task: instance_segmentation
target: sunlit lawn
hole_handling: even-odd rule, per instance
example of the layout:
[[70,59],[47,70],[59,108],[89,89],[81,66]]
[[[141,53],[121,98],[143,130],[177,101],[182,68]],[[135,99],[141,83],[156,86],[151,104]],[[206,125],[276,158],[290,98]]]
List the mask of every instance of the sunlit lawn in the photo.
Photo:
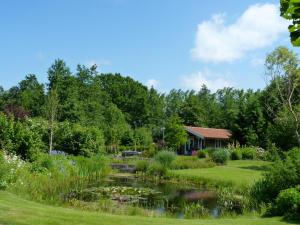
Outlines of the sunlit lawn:
[[158,218],[154,218],[135,216],[120,216],[94,212],[90,212],[58,207],[44,205],[25,200],[7,192],[0,192],[0,224],[11,225],[178,225],[231,225],[235,224],[240,225],[273,225],[296,224],[298,223],[285,222],[280,219],[282,218],[270,218],[248,217],[241,217],[225,219],[200,219],[190,220],[178,219]]
[[238,160],[234,161],[229,161],[227,165],[208,168],[191,169],[175,170],[171,171],[171,175],[181,178],[189,180],[203,180],[207,182],[218,183],[229,183],[240,186],[245,186],[253,183],[261,177],[262,173],[270,164],[269,162],[252,160]]

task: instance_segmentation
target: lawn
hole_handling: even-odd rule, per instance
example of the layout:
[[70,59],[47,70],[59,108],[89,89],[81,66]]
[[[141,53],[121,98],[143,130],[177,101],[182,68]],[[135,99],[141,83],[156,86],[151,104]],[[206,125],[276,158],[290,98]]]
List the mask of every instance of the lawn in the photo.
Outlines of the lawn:
[[169,176],[178,178],[201,183],[216,184],[226,184],[230,185],[231,184],[237,186],[246,186],[251,184],[260,178],[262,173],[267,167],[270,163],[265,161],[243,160],[238,160],[234,161],[229,161],[227,165],[222,166],[218,166],[210,168],[189,169],[177,170],[172,170]]
[[0,194],[0,224],[11,225],[97,225],[155,225],[223,225],[231,225],[235,224],[240,225],[271,225],[298,224],[296,223],[282,221],[281,218],[269,218],[247,217],[242,217],[227,219],[206,219],[190,220],[178,219],[158,218],[154,218],[134,216],[120,216],[94,212],[90,212],[64,208],[44,205],[26,200],[20,198],[10,193],[1,191]]

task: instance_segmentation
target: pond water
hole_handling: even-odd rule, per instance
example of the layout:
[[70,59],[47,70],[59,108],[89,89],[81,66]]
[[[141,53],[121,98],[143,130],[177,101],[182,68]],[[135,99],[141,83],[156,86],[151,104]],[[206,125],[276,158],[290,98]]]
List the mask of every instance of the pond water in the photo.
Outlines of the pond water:
[[132,176],[124,177],[115,177],[115,176],[100,186],[92,188],[91,191],[97,192],[97,193],[110,198],[121,203],[134,205],[148,209],[154,210],[159,214],[167,214],[178,218],[189,217],[195,217],[203,215],[210,215],[217,217],[219,214],[217,203],[217,195],[215,191],[204,188],[195,187],[167,182],[156,182],[144,180]]

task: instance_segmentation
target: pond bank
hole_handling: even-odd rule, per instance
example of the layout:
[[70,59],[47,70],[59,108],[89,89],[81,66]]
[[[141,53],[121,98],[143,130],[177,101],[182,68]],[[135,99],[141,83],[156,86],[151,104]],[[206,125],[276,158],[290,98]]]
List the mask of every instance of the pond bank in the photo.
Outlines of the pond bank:
[[194,219],[188,220],[182,219],[154,218],[135,216],[120,216],[102,213],[90,212],[59,207],[50,206],[37,203],[23,199],[11,193],[0,191],[0,223],[6,224],[23,225],[38,225],[45,224],[68,225],[77,225],[81,224],[90,225],[97,225],[101,224],[110,225],[129,225],[127,224],[136,225],[230,225],[234,224],[251,225],[295,225],[300,223],[288,221],[290,222],[283,221],[281,218],[276,217],[272,218],[263,218],[255,216],[249,216],[247,217],[243,216],[234,218],[212,219]]

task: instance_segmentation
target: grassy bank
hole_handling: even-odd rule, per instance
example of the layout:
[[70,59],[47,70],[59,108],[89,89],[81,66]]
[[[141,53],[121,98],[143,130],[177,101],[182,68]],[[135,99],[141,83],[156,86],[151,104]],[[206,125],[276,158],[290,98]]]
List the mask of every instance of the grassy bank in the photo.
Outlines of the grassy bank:
[[242,160],[237,160],[235,161],[229,161],[227,165],[222,166],[218,166],[210,168],[189,169],[177,170],[172,170],[169,175],[173,178],[199,183],[217,185],[231,185],[239,187],[243,186],[247,186],[252,184],[259,179],[262,173],[270,163],[264,161]]
[[152,224],[161,225],[197,225],[230,225],[234,224],[253,225],[270,225],[299,224],[297,223],[281,221],[281,218],[269,218],[247,217],[240,217],[229,219],[212,219],[190,220],[178,219],[158,218],[154,218],[134,216],[119,216],[107,214],[92,212],[81,211],[77,210],[58,207],[49,206],[36,203],[22,199],[8,192],[0,192],[0,223],[7,225],[97,225],[125,225],[129,224],[134,225],[154,225]]

